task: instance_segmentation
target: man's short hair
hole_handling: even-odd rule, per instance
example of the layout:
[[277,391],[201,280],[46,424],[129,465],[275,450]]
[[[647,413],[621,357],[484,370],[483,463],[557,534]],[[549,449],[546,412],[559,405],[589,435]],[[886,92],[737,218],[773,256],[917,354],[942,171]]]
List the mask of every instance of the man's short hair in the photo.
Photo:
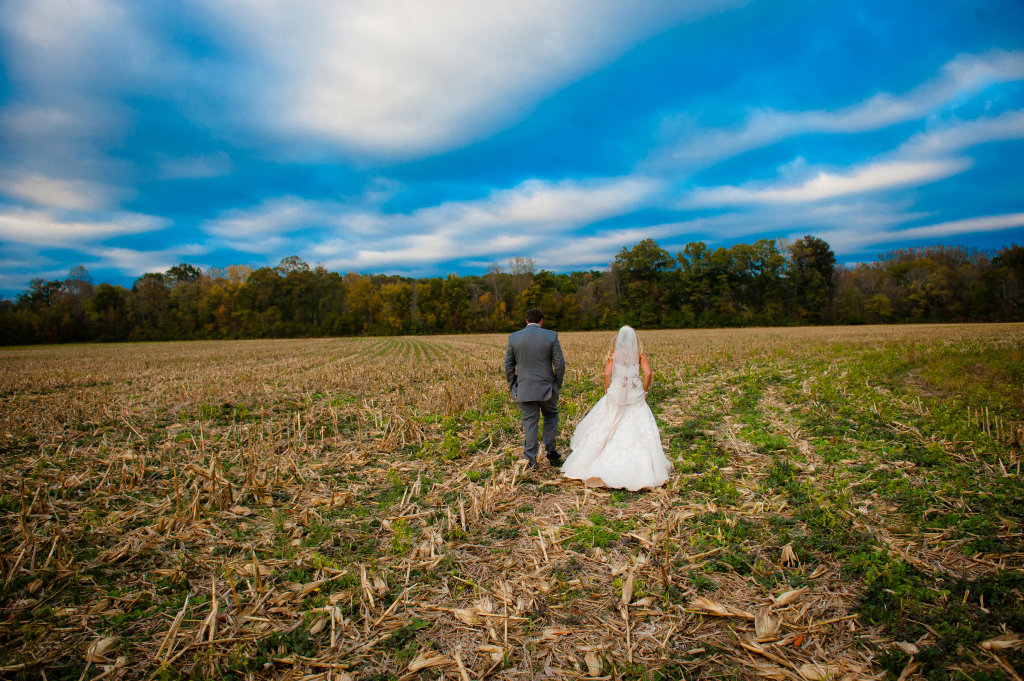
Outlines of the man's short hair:
[[543,320],[544,316],[543,312],[538,308],[532,308],[526,311],[526,319],[528,323],[539,323]]

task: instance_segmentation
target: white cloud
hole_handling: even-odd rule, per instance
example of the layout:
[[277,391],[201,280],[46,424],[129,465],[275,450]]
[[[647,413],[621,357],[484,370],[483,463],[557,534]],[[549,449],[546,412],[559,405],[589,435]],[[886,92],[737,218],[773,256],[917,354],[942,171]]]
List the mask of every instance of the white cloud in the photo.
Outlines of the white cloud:
[[18,272],[0,270],[0,291],[8,291],[10,299],[15,299],[20,292],[27,290],[32,279],[40,278],[45,280],[64,279],[68,274],[67,270],[45,270],[35,269],[29,274]]
[[[510,255],[530,255],[539,267],[557,270],[606,267],[620,250],[648,238],[656,239],[667,250],[686,241],[701,240],[712,245],[750,237],[783,234],[799,229],[797,236],[822,233],[822,228],[832,228],[828,233],[873,233],[927,217],[926,213],[910,210],[913,203],[906,199],[879,202],[852,195],[843,200],[788,204],[782,212],[776,203],[754,203],[720,214],[655,225],[634,225],[597,231],[593,234],[581,234],[577,227],[597,221],[567,222],[491,222],[491,215],[502,213],[493,206],[516,203],[510,198],[520,187],[477,202],[445,204],[406,215],[391,216],[373,215],[378,232],[324,240],[311,246],[305,254],[332,269],[399,273],[415,276],[435,271],[431,265],[458,259],[480,263],[501,262]],[[573,208],[560,206],[570,215]]]
[[216,178],[226,175],[231,171],[231,160],[227,153],[222,151],[210,154],[175,158],[162,157],[158,160],[159,172],[159,178],[168,180]]
[[911,221],[927,218],[927,213],[911,211],[912,202],[904,198],[882,202],[851,197],[843,201],[823,203],[786,204],[785,210],[779,210],[778,204],[753,204],[718,214],[651,226],[643,226],[600,232],[592,238],[574,236],[569,247],[539,252],[536,257],[540,266],[555,268],[572,267],[579,265],[600,267],[607,264],[623,246],[629,246],[645,238],[655,238],[662,247],[671,252],[692,241],[701,241],[713,248],[739,241],[749,243],[758,238],[798,238],[807,234],[823,234],[868,233],[893,228]]
[[19,153],[25,163],[40,156],[70,161],[93,149],[95,140],[109,138],[117,134],[117,127],[123,123],[114,112],[95,102],[56,102],[48,101],[38,101],[13,103],[0,110],[0,138],[12,149]]
[[350,234],[378,235],[382,230],[394,230],[401,219],[396,216],[385,217],[376,207],[400,189],[400,184],[381,178],[371,181],[365,194],[345,200],[314,200],[291,195],[270,198],[253,207],[228,210],[200,225],[203,231],[221,240],[226,247],[253,253],[275,253],[299,232],[325,230],[332,235],[340,231]]
[[37,249],[30,245],[9,243],[3,245],[3,253],[4,257],[0,258],[0,299],[4,298],[4,293],[13,298],[20,292],[26,290],[31,280],[35,278],[42,278],[47,280],[58,279],[63,279],[67,276],[69,267],[61,266],[51,258],[40,255]]
[[581,236],[572,239],[571,244],[555,249],[543,249],[538,251],[535,258],[539,267],[555,270],[562,270],[580,267],[606,267],[623,247],[629,247],[647,238],[661,239],[675,228],[657,227],[635,227],[606,231],[594,236]]
[[9,209],[0,213],[0,240],[5,253],[15,257],[0,259],[0,290],[23,289],[32,277],[63,278],[67,273],[67,268],[56,270],[52,268],[53,261],[40,255],[40,249],[68,249],[77,251],[83,264],[90,270],[115,269],[135,275],[148,271],[162,271],[182,261],[184,257],[205,253],[209,249],[196,245],[183,245],[155,251],[144,251],[96,245],[104,239],[165,229],[169,224],[167,220],[147,215],[128,213],[113,213],[107,219],[90,221],[62,219],[59,215],[48,212]]
[[115,269],[129,275],[138,276],[148,272],[163,272],[185,260],[207,253],[209,249],[205,246],[197,244],[183,244],[168,248],[148,251],[122,248],[88,248],[83,251],[98,260],[87,264],[90,269]]
[[463,145],[526,113],[546,94],[621,54],[637,41],[679,21],[692,20],[741,3],[704,0],[682,3],[623,4],[609,0],[566,0],[557,4],[532,0],[494,0],[484,3],[463,0],[399,1],[354,0],[346,2],[239,0],[197,3],[215,30],[231,37],[225,43],[238,46],[252,64],[252,71],[240,79],[245,85],[232,96],[254,99],[237,103],[253,113],[258,125],[275,128],[285,135],[330,141],[353,150],[396,157],[412,157]]
[[215,236],[236,241],[244,241],[250,239],[264,239],[268,237],[315,227],[321,227],[335,224],[338,218],[336,212],[345,209],[338,203],[308,200],[293,196],[284,196],[267,200],[255,208],[230,210],[203,225],[204,231]]
[[166,53],[148,31],[142,15],[144,8],[135,4],[108,0],[33,0],[6,2],[0,14],[0,28],[7,36],[8,48],[20,58],[12,60],[11,76],[22,90],[27,91],[32,98],[66,102],[99,97],[111,88],[131,88],[138,85],[151,85],[163,72],[156,66],[170,63]]
[[[16,97],[0,109],[0,136],[22,166],[42,174],[125,182],[134,169],[107,159],[106,150],[123,142],[140,112],[130,103],[139,97],[173,102],[189,124],[233,137],[242,146],[266,143],[268,136],[286,144],[287,153],[321,153],[323,143],[372,156],[411,158],[464,145],[489,134],[526,113],[545,96],[620,55],[641,40],[674,24],[743,5],[747,0],[710,0],[626,6],[613,0],[567,0],[555,4],[534,0],[442,0],[426,3],[417,0],[322,2],[315,0],[187,0],[182,8],[111,0],[16,0],[0,4],[0,40],[3,44],[5,73]],[[171,179],[221,176],[231,167],[223,158],[203,154],[181,160],[158,160],[157,177]],[[169,14],[185,11],[192,27],[184,37],[169,32]],[[197,55],[187,47],[194,35],[204,35],[218,49]]]
[[[1024,138],[1024,111],[1009,111],[1000,115],[944,124],[912,137],[894,150],[870,162],[839,170],[810,167],[802,156],[778,168],[778,177],[773,181],[693,189],[680,203],[680,207],[730,207],[760,206],[777,211],[779,205],[787,205],[785,216],[794,223],[833,224],[836,219],[849,227],[855,224],[861,229],[896,224],[923,217],[922,213],[908,213],[905,206],[899,211],[850,213],[845,198],[924,184],[944,179],[965,171],[974,164],[970,158],[949,158],[950,153],[960,152],[982,144]],[[773,224],[770,211],[758,211],[752,221],[758,224]],[[811,208],[794,212],[795,207],[806,203]]]
[[96,209],[133,195],[124,188],[131,179],[131,164],[110,153],[132,129],[132,109],[121,100],[121,95],[164,91],[169,82],[164,74],[172,60],[145,28],[140,5],[112,0],[31,0],[0,3],[0,39],[4,46],[4,68],[12,95],[0,110],[0,144],[4,145],[7,174],[16,173],[21,179],[5,178],[5,190],[22,199],[54,208]]
[[381,267],[393,271],[396,266],[419,266],[420,270],[426,271],[430,265],[455,259],[478,259],[478,263],[502,262],[512,255],[526,255],[533,258],[537,267],[561,271],[580,267],[605,268],[620,250],[648,238],[660,239],[688,232],[687,225],[681,224],[634,227],[603,231],[593,236],[565,233],[559,230],[548,232],[537,230],[517,235],[485,235],[467,240],[436,234],[417,235],[406,240],[407,247],[376,251],[368,250],[359,251],[353,259],[338,258],[327,262],[327,266],[336,269],[359,269],[365,271],[380,271]]
[[211,245],[221,249],[234,250],[239,252],[266,256],[270,258],[287,253],[292,254],[303,251],[307,247],[306,243],[295,239],[275,236],[270,236],[257,239],[228,239],[211,242]]
[[461,258],[505,256],[555,247],[567,232],[601,220],[630,212],[663,188],[661,183],[647,178],[628,177],[585,182],[567,181],[555,183],[531,180],[510,189],[497,191],[484,199],[448,202],[406,214],[362,213],[341,217],[342,225],[359,224],[359,232],[346,230],[343,236],[316,244],[311,253],[332,269],[354,269],[393,266],[408,262],[435,263]]
[[856,252],[866,247],[883,244],[931,239],[943,239],[953,236],[967,236],[973,234],[1008,230],[1024,227],[1024,212],[998,215],[977,217],[902,229],[889,229],[867,230],[850,229],[830,230],[817,234],[829,243],[837,254]]
[[905,156],[920,157],[945,154],[992,142],[1024,139],[1024,111],[1015,110],[993,117],[987,117],[956,123],[915,135],[901,146],[899,152]]
[[793,136],[809,133],[855,133],[879,129],[903,122],[924,118],[935,108],[954,102],[969,99],[991,85],[1024,80],[1024,51],[1009,51],[995,50],[987,53],[961,55],[944,65],[936,78],[902,95],[879,93],[860,103],[833,111],[778,111],[770,109],[754,110],[742,125],[734,129],[700,129],[693,125],[686,126],[686,141],[659,154],[659,159],[687,165],[702,165],[774,143]]
[[114,139],[118,134],[116,116],[93,102],[30,105],[19,103],[0,109],[0,145],[7,153],[0,167],[0,192],[12,198],[48,208],[79,210],[97,210],[115,207],[119,202],[133,197],[137,191],[128,185],[128,165],[125,161],[107,156],[100,141]]
[[61,247],[97,241],[111,237],[155,231],[167,227],[169,223],[165,219],[134,213],[118,213],[105,220],[88,221],[65,220],[47,212],[12,209],[0,213],[0,240],[54,247]]
[[652,179],[640,177],[627,177],[608,180],[575,181],[569,180],[554,183],[531,179],[511,189],[498,191],[479,201],[449,202],[417,211],[410,216],[413,222],[462,233],[474,232],[480,229],[578,226],[624,213],[637,207],[661,188],[661,183]]
[[110,203],[114,189],[106,185],[84,180],[66,179],[55,178],[33,173],[27,173],[0,180],[0,191],[10,196],[42,207],[75,210],[96,210],[106,207]]
[[846,173],[832,173],[821,170],[813,177],[797,184],[784,184],[733,186],[724,186],[695,190],[686,201],[687,204],[698,206],[715,206],[766,203],[804,203],[875,191],[885,190],[930,182],[957,174],[971,165],[968,160],[933,160],[929,161],[883,161],[855,168]]
[[521,253],[560,238],[562,233],[634,210],[663,189],[662,182],[642,177],[553,182],[530,180],[508,189],[498,190],[481,199],[446,202],[407,213],[388,213],[363,205],[374,201],[374,196],[358,198],[352,205],[334,201],[313,201],[291,196],[270,200],[252,208],[228,211],[201,226],[217,246],[266,255],[295,252],[336,270],[394,267],[407,263],[428,264],[469,257],[489,257]]

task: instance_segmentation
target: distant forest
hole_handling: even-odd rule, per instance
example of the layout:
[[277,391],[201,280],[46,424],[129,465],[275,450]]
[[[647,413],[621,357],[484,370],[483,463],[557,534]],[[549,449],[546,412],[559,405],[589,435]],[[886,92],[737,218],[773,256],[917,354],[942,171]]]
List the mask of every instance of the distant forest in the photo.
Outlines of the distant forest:
[[559,331],[613,328],[625,323],[640,328],[721,327],[926,322],[1024,321],[1024,248],[1014,245],[989,254],[961,247],[938,246],[891,251],[872,262],[849,267],[837,265],[831,246],[819,238],[808,236],[788,243],[765,240],[712,250],[701,242],[689,243],[675,256],[650,239],[621,250],[606,270],[564,273],[537,270],[531,258],[515,257],[481,275],[422,278],[330,272],[291,256],[272,269],[235,266],[206,272],[186,263],[163,272],[143,274],[129,289],[105,283],[95,285],[85,267],[74,266],[65,280],[35,280],[14,300],[0,300],[0,344],[243,338],[502,332],[521,327],[526,309],[539,306],[546,313],[545,325]]

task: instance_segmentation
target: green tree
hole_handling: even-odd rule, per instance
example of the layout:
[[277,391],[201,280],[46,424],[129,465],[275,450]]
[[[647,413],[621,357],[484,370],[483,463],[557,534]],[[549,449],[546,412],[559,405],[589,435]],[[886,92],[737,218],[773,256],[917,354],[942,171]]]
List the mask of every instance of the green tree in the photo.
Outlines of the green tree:
[[681,309],[685,325],[697,324],[703,326],[706,319],[706,314],[714,294],[714,284],[710,262],[710,252],[705,243],[697,241],[686,244],[681,252],[676,256],[680,269],[680,297]]
[[401,280],[382,284],[380,291],[383,307],[381,315],[383,325],[387,333],[394,334],[406,333],[410,331],[411,325],[410,313],[413,295],[413,289],[411,285]]
[[30,281],[28,290],[19,295],[18,300],[18,305],[35,310],[39,310],[52,304],[63,287],[63,282],[59,280],[52,280],[48,281],[41,278],[35,278]]
[[95,294],[87,305],[86,315],[89,320],[90,332],[90,338],[106,342],[127,340],[131,333],[132,321],[128,313],[130,292],[122,287],[101,283],[95,288]]
[[615,257],[615,263],[618,267],[622,278],[622,288],[627,307],[626,314],[628,321],[636,326],[659,326],[668,309],[667,274],[674,266],[675,262],[669,253],[662,248],[652,239],[646,239],[629,248],[624,247]]
[[163,273],[146,273],[134,282],[132,289],[132,311],[134,319],[132,338],[140,340],[154,340],[166,338],[165,333],[169,295],[168,281]]
[[292,272],[303,271],[307,271],[310,269],[308,264],[303,261],[299,256],[295,255],[283,258],[275,269],[283,276]]
[[1019,321],[1024,319],[1024,248],[1015,244],[1000,250],[992,260],[991,267],[985,282],[991,292],[990,297],[993,302],[992,309],[1001,321]]
[[282,282],[283,279],[275,269],[264,267],[252,271],[238,292],[239,307],[244,311],[243,334],[249,337],[277,337],[283,334],[282,316],[280,307],[283,303],[284,294]]
[[182,263],[168,269],[165,274],[166,278],[172,285],[181,282],[197,281],[202,274],[202,270],[195,266],[186,263]]
[[789,245],[789,260],[787,273],[792,311],[802,323],[821,323],[831,319],[831,308],[833,289],[833,277],[836,261],[835,256],[830,246],[822,239],[808,235]]

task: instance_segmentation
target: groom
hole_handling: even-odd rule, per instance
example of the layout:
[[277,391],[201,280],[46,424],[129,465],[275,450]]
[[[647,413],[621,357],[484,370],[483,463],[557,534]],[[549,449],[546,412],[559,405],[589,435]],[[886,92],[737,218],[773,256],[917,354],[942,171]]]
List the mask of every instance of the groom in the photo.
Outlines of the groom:
[[565,364],[557,333],[542,328],[543,314],[540,309],[532,308],[526,312],[527,327],[510,335],[504,362],[506,375],[512,398],[519,402],[522,414],[522,423],[525,435],[523,452],[528,462],[527,468],[537,468],[538,439],[538,422],[540,413],[544,416],[543,437],[547,457],[551,465],[556,466],[562,463],[557,451],[556,438],[558,427],[558,415],[557,402],[565,371]]

